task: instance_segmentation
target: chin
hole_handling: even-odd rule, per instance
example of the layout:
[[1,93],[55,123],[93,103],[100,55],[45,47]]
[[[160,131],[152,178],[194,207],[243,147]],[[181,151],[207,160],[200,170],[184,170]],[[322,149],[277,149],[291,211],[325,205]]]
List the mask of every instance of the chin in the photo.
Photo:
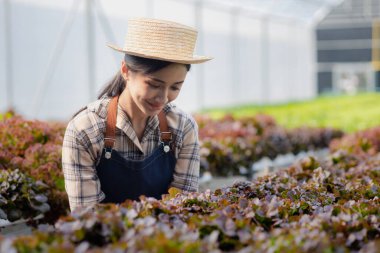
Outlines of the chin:
[[161,110],[162,110],[164,106],[158,107],[152,107],[152,105],[148,103],[147,102],[145,107],[144,105],[144,112],[146,115],[153,116],[159,114]]
[[150,108],[144,107],[143,109],[142,107],[142,112],[147,116],[153,116],[158,115],[161,110],[153,110]]

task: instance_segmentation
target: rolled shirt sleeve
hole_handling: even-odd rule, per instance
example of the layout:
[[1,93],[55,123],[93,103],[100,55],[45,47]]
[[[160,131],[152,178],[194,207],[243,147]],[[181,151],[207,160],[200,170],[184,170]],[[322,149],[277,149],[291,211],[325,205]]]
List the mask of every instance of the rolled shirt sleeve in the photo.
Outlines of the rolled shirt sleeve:
[[198,136],[198,128],[197,124],[194,119],[190,116],[186,114],[185,121],[183,130],[182,145],[178,149],[177,160],[173,177],[172,187],[175,187],[185,191],[189,191],[193,192],[198,191],[199,183],[200,158],[199,151],[200,150]]
[[96,156],[93,152],[93,147],[85,131],[79,131],[71,121],[66,130],[63,142],[62,155],[62,164],[65,182],[65,186],[69,201],[71,211],[78,207],[83,207],[93,205],[99,202],[105,198],[105,194],[101,191],[100,184],[96,171]]

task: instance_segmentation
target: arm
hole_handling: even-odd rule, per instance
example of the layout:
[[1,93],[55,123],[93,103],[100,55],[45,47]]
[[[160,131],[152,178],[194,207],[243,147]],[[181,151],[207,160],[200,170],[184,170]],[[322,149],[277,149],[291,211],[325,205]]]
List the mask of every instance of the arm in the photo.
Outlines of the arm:
[[191,191],[193,192],[198,191],[198,186],[200,163],[199,151],[198,130],[198,126],[193,118],[188,118],[185,124],[183,132],[183,140],[182,145],[179,149],[178,156],[175,168],[174,175],[174,179],[171,186],[185,191]]
[[65,182],[65,187],[69,200],[71,212],[78,207],[84,207],[93,205],[104,199],[104,194],[100,188],[100,183],[96,171],[96,158],[93,153],[91,153],[92,144],[84,131],[78,131],[72,122],[68,126],[66,130],[63,142],[62,155],[62,164]]

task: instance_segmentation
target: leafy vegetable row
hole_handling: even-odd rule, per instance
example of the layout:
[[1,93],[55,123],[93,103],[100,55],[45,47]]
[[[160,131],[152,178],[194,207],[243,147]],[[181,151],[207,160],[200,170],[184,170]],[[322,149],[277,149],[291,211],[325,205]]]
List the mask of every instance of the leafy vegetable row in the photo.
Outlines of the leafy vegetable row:
[[150,198],[141,197],[141,201],[127,201],[119,206],[111,204],[98,206],[94,209],[83,209],[59,220],[53,228],[43,227],[31,236],[3,239],[1,247],[19,252],[59,252],[226,252],[366,252],[376,252],[380,244],[380,156],[376,155],[359,161],[355,167],[345,166],[343,158],[339,164],[332,158],[327,160],[324,164],[320,164],[312,157],[305,159],[289,168],[251,182],[239,182],[230,187],[219,189],[213,192],[208,191],[201,193],[179,193],[173,190],[160,201]]

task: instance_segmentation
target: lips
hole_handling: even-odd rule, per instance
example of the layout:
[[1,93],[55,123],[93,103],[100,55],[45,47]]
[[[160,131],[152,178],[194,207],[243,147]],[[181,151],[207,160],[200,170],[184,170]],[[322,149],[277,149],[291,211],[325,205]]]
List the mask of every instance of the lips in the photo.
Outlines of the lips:
[[160,110],[162,109],[164,105],[160,103],[151,103],[147,101],[147,104],[154,110]]

